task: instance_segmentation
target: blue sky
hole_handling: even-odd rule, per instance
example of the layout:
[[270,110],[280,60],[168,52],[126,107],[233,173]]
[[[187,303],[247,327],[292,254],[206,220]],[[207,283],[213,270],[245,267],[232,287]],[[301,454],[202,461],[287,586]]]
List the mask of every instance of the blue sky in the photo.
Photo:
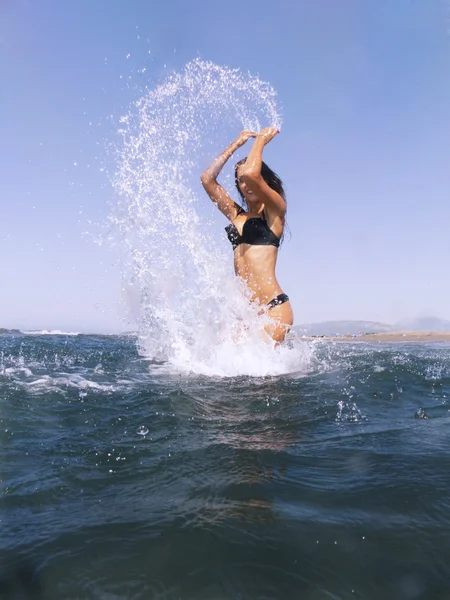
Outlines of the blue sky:
[[257,74],[276,88],[284,115],[283,130],[268,149],[267,162],[282,176],[288,192],[291,239],[284,244],[279,258],[279,280],[293,302],[297,324],[328,319],[367,319],[388,321],[429,314],[450,318],[448,265],[450,254],[450,175],[449,160],[450,120],[450,4],[445,0],[348,0],[215,2],[82,0],[59,2],[51,0],[5,0],[0,7],[0,166],[2,185],[0,231],[1,264],[0,327],[39,328],[106,332],[130,328],[121,322],[121,277],[111,250],[92,241],[107,216],[114,193],[100,166],[108,160],[105,139],[112,139],[119,115],[169,70],[177,70],[196,57]]

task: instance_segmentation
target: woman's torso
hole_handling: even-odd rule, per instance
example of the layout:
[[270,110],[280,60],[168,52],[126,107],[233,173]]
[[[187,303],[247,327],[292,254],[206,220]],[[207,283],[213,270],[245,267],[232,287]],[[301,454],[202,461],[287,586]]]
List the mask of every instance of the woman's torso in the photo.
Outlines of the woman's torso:
[[[236,246],[234,250],[234,266],[236,275],[240,276],[246,284],[251,292],[254,300],[258,300],[262,304],[266,304],[282,292],[275,275],[275,270],[278,252],[278,247],[283,229],[283,223],[280,217],[272,218],[267,214],[267,221],[264,217],[249,217],[247,213],[240,213],[233,222],[234,229],[229,225],[227,230],[230,240],[237,238]],[[246,240],[242,242],[242,237]]]

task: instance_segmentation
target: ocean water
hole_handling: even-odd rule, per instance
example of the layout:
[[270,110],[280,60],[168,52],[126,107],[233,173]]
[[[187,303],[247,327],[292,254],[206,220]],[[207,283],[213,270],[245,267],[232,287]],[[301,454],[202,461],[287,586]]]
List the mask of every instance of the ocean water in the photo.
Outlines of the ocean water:
[[0,441],[1,445],[0,500],[0,598],[215,600],[236,599],[305,599],[442,600],[450,598],[450,411],[450,349],[449,345],[328,343],[309,344],[297,369],[275,376],[209,376],[174,368],[170,361],[146,359],[133,336],[60,335],[0,335]]

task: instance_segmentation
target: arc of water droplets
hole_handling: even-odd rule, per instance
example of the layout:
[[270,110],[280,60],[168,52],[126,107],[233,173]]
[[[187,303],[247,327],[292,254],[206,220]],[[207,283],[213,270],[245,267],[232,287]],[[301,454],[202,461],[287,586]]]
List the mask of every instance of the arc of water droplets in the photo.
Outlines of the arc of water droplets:
[[[261,347],[260,327],[240,283],[231,272],[230,248],[225,254],[223,243],[218,233],[202,215],[201,207],[210,205],[202,191],[200,201],[197,195],[200,173],[204,168],[207,155],[210,162],[242,129],[260,130],[262,125],[281,126],[280,112],[276,102],[276,93],[272,87],[255,76],[200,60],[196,60],[187,64],[182,72],[169,75],[168,79],[143,96],[120,121],[121,144],[118,150],[118,168],[112,182],[120,197],[111,218],[119,233],[119,242],[123,250],[124,265],[138,309],[140,347],[143,353],[151,357],[170,361],[191,369],[196,365],[210,365],[212,372],[235,371],[245,367],[236,355],[236,338],[242,343],[242,331],[244,322],[247,342]],[[232,365],[216,364],[230,361],[230,348],[233,355]]]

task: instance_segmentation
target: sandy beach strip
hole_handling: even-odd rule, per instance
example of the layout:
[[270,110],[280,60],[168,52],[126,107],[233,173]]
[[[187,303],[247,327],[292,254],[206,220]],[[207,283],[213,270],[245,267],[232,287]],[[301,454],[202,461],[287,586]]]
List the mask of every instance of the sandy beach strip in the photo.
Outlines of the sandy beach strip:
[[394,331],[392,332],[360,334],[356,335],[332,336],[300,336],[303,340],[317,340],[343,342],[359,342],[392,343],[419,342],[423,343],[434,342],[450,342],[450,331]]

